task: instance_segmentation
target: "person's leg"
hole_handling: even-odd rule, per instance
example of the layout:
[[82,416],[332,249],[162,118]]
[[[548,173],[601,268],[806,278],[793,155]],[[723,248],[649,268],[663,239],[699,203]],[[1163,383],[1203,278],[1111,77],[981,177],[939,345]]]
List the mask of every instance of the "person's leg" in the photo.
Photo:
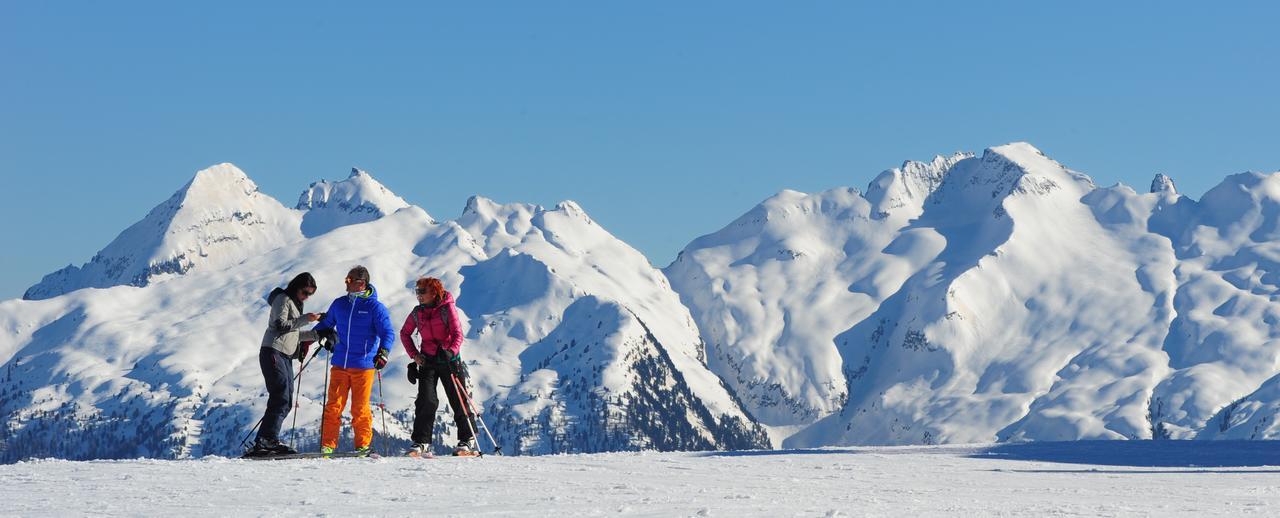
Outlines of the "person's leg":
[[279,434],[282,424],[292,405],[292,387],[293,383],[291,362],[276,350],[269,348],[261,348],[259,356],[260,365],[269,395],[263,420],[257,435],[256,444],[265,447],[273,446],[279,442]]
[[351,411],[354,436],[354,447],[359,449],[370,445],[372,440],[372,413],[370,407],[370,400],[375,378],[375,369],[350,369],[351,397]]
[[346,369],[335,366],[331,368],[330,384],[328,388],[327,403],[324,409],[322,420],[321,446],[336,449],[338,442],[341,420],[341,414],[346,405],[346,399],[350,390],[350,377]]
[[[460,443],[465,442],[469,444],[474,437],[474,422],[469,419],[469,410],[465,407],[458,391],[458,387],[454,380],[454,376],[450,374],[447,367],[443,367],[439,374],[444,382],[445,392],[454,416],[458,439]],[[459,383],[465,384],[465,379],[457,379]]]
[[433,368],[424,366],[419,369],[418,392],[415,402],[415,417],[411,439],[418,444],[432,444],[435,416],[439,404],[437,386],[438,376]]

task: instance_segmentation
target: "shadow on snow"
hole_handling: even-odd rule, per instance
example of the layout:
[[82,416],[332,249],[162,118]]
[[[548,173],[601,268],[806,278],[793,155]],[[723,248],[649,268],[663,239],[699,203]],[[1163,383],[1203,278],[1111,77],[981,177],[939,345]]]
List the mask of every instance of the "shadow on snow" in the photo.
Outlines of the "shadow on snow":
[[[1170,441],[1117,440],[1111,441],[1037,442],[968,446],[820,448],[808,449],[723,451],[700,453],[705,457],[748,457],[786,455],[845,455],[856,454],[889,455],[913,454],[918,455],[951,455],[983,459],[1144,468],[1231,468],[1280,466],[1280,441]],[[1058,470],[1038,468],[1034,469],[997,469],[993,471],[1030,473],[1232,473],[1241,471],[1214,469],[1186,470],[1118,470],[1072,469]]]
[[976,458],[1080,464],[1158,468],[1207,468],[1280,466],[1280,441],[1164,441],[1119,440],[1111,441],[1042,442],[999,444],[976,451],[968,456]]

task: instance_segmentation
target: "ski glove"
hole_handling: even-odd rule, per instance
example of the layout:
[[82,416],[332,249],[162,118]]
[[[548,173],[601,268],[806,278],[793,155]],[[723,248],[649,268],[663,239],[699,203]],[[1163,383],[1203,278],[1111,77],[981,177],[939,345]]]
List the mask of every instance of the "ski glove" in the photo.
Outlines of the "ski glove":
[[374,365],[376,370],[382,370],[386,366],[388,362],[387,353],[387,349],[379,349],[377,353],[374,358]]
[[316,331],[319,337],[319,341],[322,347],[331,354],[338,339],[336,331],[333,329],[324,329]]
[[449,365],[449,371],[463,381],[468,378],[468,372],[465,363],[462,362],[459,354]]
[[314,342],[312,341],[301,341],[299,345],[296,358],[301,362],[305,361],[306,357],[307,357],[311,346]]
[[416,384],[418,377],[418,367],[416,362],[409,362],[407,370],[407,375],[408,379],[411,384]]

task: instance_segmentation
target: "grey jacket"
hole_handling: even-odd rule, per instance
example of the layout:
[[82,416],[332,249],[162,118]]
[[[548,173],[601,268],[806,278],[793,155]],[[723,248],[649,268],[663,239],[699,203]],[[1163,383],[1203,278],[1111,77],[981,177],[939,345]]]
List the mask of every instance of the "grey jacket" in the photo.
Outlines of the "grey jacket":
[[277,288],[270,295],[268,299],[271,306],[268,323],[262,342],[261,347],[274,349],[281,352],[290,357],[294,357],[298,352],[300,341],[315,341],[317,336],[314,330],[301,330],[301,328],[311,323],[303,316],[300,307],[281,289]]

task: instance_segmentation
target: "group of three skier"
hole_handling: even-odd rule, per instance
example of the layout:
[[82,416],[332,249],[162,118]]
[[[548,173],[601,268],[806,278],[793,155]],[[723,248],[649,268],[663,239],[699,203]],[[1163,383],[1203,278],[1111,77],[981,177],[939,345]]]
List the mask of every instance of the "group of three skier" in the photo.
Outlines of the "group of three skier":
[[[342,411],[350,400],[355,453],[367,454],[371,452],[373,418],[370,403],[375,377],[387,363],[395,337],[388,309],[381,303],[365,266],[355,266],[344,277],[346,295],[335,299],[325,313],[303,313],[304,302],[317,291],[314,277],[308,273],[298,274],[286,287],[273,290],[268,297],[270,316],[259,354],[259,361],[269,394],[267,407],[249,456],[297,453],[279,440],[280,430],[293,402],[293,360],[306,361],[311,343],[318,343],[329,352],[330,369],[320,435],[321,454],[331,454],[337,449]],[[459,356],[463,338],[452,296],[436,278],[422,277],[414,283],[418,305],[410,312],[399,332],[404,348],[413,362],[409,367],[409,380],[418,384],[410,454],[429,454],[438,401],[437,383],[443,385],[455,418],[459,442],[454,454],[466,455],[475,453],[474,426],[464,405],[466,369]],[[417,331],[420,344],[412,338]],[[316,322],[313,329],[303,328]]]

